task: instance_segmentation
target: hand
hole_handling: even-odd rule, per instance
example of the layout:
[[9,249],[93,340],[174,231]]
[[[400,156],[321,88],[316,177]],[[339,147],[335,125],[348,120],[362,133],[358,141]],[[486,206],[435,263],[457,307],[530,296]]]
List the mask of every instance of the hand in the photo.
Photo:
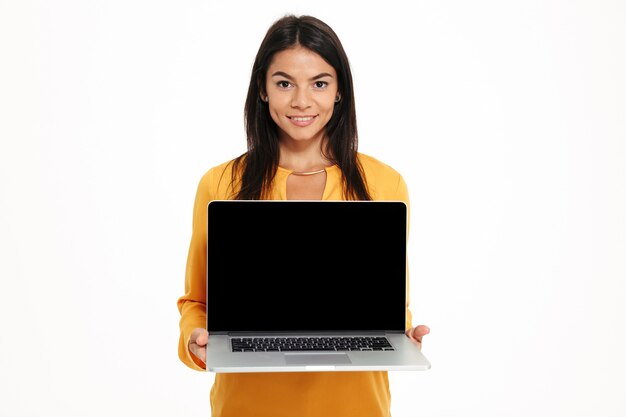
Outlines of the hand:
[[422,337],[430,333],[430,329],[424,325],[419,325],[417,326],[406,330],[406,336],[410,338],[413,342],[417,344],[421,351],[422,343]]
[[206,363],[206,347],[208,343],[208,331],[203,328],[196,328],[192,331],[188,347],[189,351],[204,363]]

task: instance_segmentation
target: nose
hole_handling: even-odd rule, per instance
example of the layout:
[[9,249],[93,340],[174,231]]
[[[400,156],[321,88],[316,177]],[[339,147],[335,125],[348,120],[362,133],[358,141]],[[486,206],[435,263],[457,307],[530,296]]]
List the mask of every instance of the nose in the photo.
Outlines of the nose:
[[293,94],[291,104],[291,108],[305,109],[310,107],[310,102],[309,91],[305,88],[295,88]]

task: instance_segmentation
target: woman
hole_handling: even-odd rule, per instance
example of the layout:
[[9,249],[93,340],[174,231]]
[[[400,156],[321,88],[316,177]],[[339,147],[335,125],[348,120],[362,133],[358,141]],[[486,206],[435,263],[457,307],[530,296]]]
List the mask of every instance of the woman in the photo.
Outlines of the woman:
[[[357,152],[357,128],[351,71],[343,47],[333,30],[320,20],[309,16],[287,16],[272,24],[259,49],[253,67],[245,108],[248,152],[235,159],[212,168],[201,179],[195,201],[192,238],[189,251],[184,295],[178,299],[178,307],[181,314],[179,356],[186,365],[197,370],[203,370],[208,336],[205,329],[206,313],[205,265],[206,261],[206,207],[209,201],[217,199],[402,200],[408,203],[407,187],[401,175],[387,165],[371,157]],[[289,372],[282,373],[216,374],[211,394],[211,406],[214,417],[241,416],[390,416],[390,396],[387,372]],[[421,346],[422,337],[430,331],[426,326],[411,327],[411,317],[407,301],[407,336]]]

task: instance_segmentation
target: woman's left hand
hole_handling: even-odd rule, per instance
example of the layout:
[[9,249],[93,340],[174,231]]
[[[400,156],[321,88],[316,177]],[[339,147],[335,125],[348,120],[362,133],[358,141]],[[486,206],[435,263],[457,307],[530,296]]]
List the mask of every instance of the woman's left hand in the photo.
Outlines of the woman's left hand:
[[430,328],[422,324],[417,326],[406,330],[406,336],[410,338],[413,342],[417,344],[421,351],[422,343],[422,338],[426,335],[430,333]]

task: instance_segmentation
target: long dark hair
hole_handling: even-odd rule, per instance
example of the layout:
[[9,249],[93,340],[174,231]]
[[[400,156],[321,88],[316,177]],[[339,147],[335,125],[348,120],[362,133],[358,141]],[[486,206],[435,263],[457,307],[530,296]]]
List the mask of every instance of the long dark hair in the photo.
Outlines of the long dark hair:
[[336,104],[331,118],[325,127],[325,133],[328,139],[326,149],[322,149],[324,156],[338,166],[342,172],[344,197],[350,200],[371,200],[362,168],[357,158],[357,147],[358,139],[352,75],[347,57],[339,38],[329,26],[320,20],[311,16],[287,15],[275,22],[268,30],[260,46],[253,65],[247,97],[244,110],[244,115],[247,138],[247,151],[233,161],[233,189],[237,182],[240,187],[235,199],[260,199],[267,198],[279,161],[278,129],[271,117],[266,103],[261,100],[261,95],[265,95],[266,73],[275,53],[300,45],[318,54],[335,69],[338,77],[338,91],[342,99]]

